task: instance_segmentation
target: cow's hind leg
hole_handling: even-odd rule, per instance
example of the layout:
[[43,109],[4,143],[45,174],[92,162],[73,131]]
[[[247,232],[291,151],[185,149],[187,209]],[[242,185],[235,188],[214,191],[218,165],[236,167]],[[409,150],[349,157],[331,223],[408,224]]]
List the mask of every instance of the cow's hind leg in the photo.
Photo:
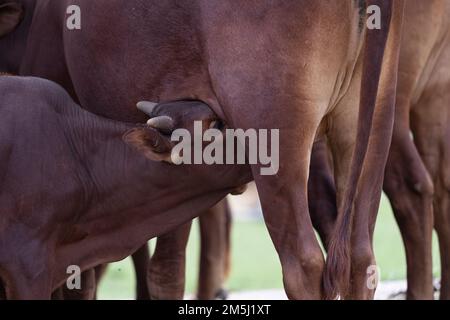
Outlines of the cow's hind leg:
[[[434,227],[438,235],[441,259],[441,289],[440,298],[444,300],[450,299],[450,93],[448,89],[450,84],[450,79],[444,85],[441,81],[448,78],[447,68],[437,68],[430,83],[440,83],[437,87],[432,86],[425,91],[417,104],[413,106],[411,113],[411,125],[418,150],[433,180],[435,192],[433,205],[434,213]],[[442,58],[445,63],[450,60],[450,53],[446,53],[446,56]]]
[[405,248],[407,261],[407,276],[408,282],[407,299],[433,299],[432,272],[432,255],[431,246],[433,223],[433,184],[413,141],[410,136],[409,127],[396,123],[394,134],[385,174],[384,189],[391,202],[395,216],[401,232]]
[[435,228],[438,235],[441,260],[441,277],[440,300],[450,300],[450,127],[445,137],[441,142],[443,148],[439,166],[440,168],[435,184],[436,184],[434,213],[435,223]]

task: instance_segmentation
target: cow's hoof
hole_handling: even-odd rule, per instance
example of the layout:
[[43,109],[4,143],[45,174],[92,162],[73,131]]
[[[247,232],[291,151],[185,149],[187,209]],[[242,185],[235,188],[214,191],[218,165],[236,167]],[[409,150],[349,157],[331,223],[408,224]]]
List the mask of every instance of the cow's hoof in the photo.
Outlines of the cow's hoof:
[[226,289],[220,288],[222,289],[219,289],[215,296],[215,299],[218,300],[227,300],[229,295],[229,293]]

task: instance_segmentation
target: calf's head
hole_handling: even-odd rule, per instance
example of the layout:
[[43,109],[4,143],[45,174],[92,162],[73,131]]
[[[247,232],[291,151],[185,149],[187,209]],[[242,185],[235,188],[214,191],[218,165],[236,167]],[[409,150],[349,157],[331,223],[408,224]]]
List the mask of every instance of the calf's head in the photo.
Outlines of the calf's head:
[[144,101],[137,104],[138,109],[147,114],[150,118],[145,126],[139,127],[131,130],[124,135],[124,141],[133,146],[151,160],[171,163],[171,152],[174,144],[171,140],[172,133],[177,129],[185,129],[194,135],[194,122],[202,122],[203,133],[207,128],[222,128],[223,126],[221,121],[209,107],[209,106],[199,101],[178,101],[159,104]]
[[[201,164],[194,164],[193,157],[194,151],[191,152],[191,164],[182,164],[178,166],[174,165],[172,161],[176,155],[172,154],[172,150],[178,142],[172,141],[172,133],[178,129],[183,129],[190,134],[192,138],[191,142],[194,146],[194,138],[199,142],[198,133],[204,134],[207,129],[216,129],[216,132],[224,132],[226,126],[209,107],[209,106],[199,101],[177,101],[159,104],[148,102],[141,102],[136,106],[150,117],[146,125],[136,127],[125,133],[123,140],[128,144],[132,146],[149,159],[155,161],[162,162],[175,167],[184,167],[193,176],[199,178],[196,182],[210,183],[211,186],[228,188],[232,187],[229,193],[236,194],[242,193],[245,189],[243,186],[252,179],[251,171],[249,165],[225,164],[216,164],[208,165],[202,162]],[[200,137],[202,150],[211,142],[204,142]],[[225,159],[227,151],[223,150],[223,158]],[[198,128],[201,121],[201,132],[199,132]],[[195,129],[195,123],[197,124],[197,130]],[[225,139],[223,135],[220,139]]]

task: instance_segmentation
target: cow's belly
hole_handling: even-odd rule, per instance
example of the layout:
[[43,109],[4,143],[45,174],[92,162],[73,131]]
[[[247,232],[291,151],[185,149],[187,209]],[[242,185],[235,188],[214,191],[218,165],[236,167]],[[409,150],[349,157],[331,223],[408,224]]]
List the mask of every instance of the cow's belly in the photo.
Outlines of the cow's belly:
[[[426,58],[426,62],[419,73],[419,77],[416,83],[413,94],[411,98],[412,104],[412,110],[417,113],[423,113],[425,117],[427,113],[441,113],[436,118],[440,121],[447,121],[445,116],[450,108],[450,93],[449,93],[450,84],[450,1],[438,2],[446,8],[437,7],[441,13],[437,18],[440,23],[435,25],[434,31],[427,34],[434,42]],[[401,58],[409,59],[411,57],[402,55]]]
[[92,12],[103,12],[107,7],[108,15],[100,19],[94,16],[86,18],[84,22],[85,26],[82,32],[75,33],[66,31],[64,35],[64,43],[69,71],[82,105],[108,118],[130,121],[141,121],[147,117],[138,111],[135,106],[138,101],[146,100],[157,102],[192,99],[206,100],[213,95],[209,81],[206,63],[201,48],[198,31],[194,19],[195,4],[187,2],[182,4],[171,1],[127,1],[119,6],[108,0],[93,1],[84,0],[82,5],[90,5]]
[[431,65],[427,65],[427,70],[423,71],[427,76],[416,90],[417,97],[411,108],[412,116],[413,130],[415,130],[415,134],[419,134],[424,137],[428,137],[429,141],[436,141],[437,137],[444,137],[448,135],[450,120],[450,45],[450,37],[446,42],[441,50],[438,59]]
[[[218,48],[218,53],[206,52],[203,41],[211,36],[216,37],[225,31],[223,38],[228,38],[238,23],[227,21],[230,15],[218,16],[204,8],[205,17],[197,17],[197,5],[174,5],[173,2],[148,2],[128,1],[120,6],[114,2],[103,0],[94,1],[80,0],[79,4],[83,12],[81,30],[70,30],[63,28],[63,43],[57,43],[59,37],[54,37],[55,29],[39,35],[40,41],[61,48],[54,55],[53,62],[48,61],[50,55],[36,55],[36,49],[31,55],[32,66],[28,74],[45,77],[57,81],[72,93],[82,106],[90,111],[112,119],[136,122],[145,120],[145,116],[136,110],[135,103],[142,100],[163,101],[186,99],[198,99],[207,102],[221,118],[225,117],[211,84],[211,65],[218,59],[222,65],[228,63],[219,51],[232,52],[231,64],[225,71],[231,75],[243,60],[235,46],[243,42],[226,41],[226,48]],[[362,42],[361,12],[361,1],[356,0],[333,6],[327,1],[313,3],[306,1],[299,2],[298,29],[303,33],[309,33],[311,37],[305,37],[308,52],[297,51],[298,77],[297,81],[306,84],[321,83],[307,89],[310,96],[317,96],[328,105],[323,106],[327,111],[331,110],[347,91]],[[243,22],[255,19],[256,35],[250,34],[247,27],[239,30],[238,36],[245,38],[245,45],[250,45],[266,33],[271,46],[276,35],[262,28],[257,16],[241,16]],[[45,8],[35,18],[35,25],[39,26],[38,20],[42,20],[42,28],[62,28],[47,23],[51,15],[61,15],[68,1],[42,4],[53,8]],[[293,13],[285,12],[267,11],[268,23],[281,28],[279,38],[285,38],[286,26],[280,25],[276,19]],[[283,59],[295,45],[270,47],[274,54]],[[251,50],[243,52],[247,59],[256,57],[255,52]],[[252,77],[259,78],[262,71],[257,68],[251,71]],[[330,19],[337,20],[329,25],[339,25],[326,31]],[[235,2],[224,2],[223,6],[234,6]],[[233,28],[223,28],[224,24],[231,23]],[[198,6],[208,6],[200,0]],[[312,30],[305,32],[305,25]],[[253,49],[263,50],[261,46]],[[253,14],[256,9],[248,10]]]

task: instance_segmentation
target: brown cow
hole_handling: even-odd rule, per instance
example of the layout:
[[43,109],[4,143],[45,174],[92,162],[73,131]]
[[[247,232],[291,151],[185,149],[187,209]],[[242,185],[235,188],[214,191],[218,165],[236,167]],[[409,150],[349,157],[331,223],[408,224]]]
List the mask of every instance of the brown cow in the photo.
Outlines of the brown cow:
[[432,266],[432,236],[433,224],[438,234],[441,257],[441,299],[450,299],[450,209],[449,205],[450,175],[449,167],[450,159],[450,119],[449,115],[450,105],[450,0],[433,0],[427,1],[411,0],[407,2],[405,13],[405,30],[402,41],[399,69],[399,80],[397,94],[395,126],[392,145],[386,171],[384,188],[391,201],[395,216],[401,231],[406,251],[408,271],[408,284],[407,299],[433,299]]
[[[448,151],[448,132],[450,127],[448,116],[450,77],[449,71],[450,51],[450,1],[446,0],[420,1],[413,0],[406,2],[404,30],[401,45],[394,131],[393,139],[386,168],[384,188],[391,202],[403,239],[406,251],[408,271],[408,282],[407,299],[433,299],[432,262],[432,236],[433,224],[438,234],[441,252],[441,299],[449,299],[450,275],[450,244],[447,190],[448,171],[446,166]],[[318,194],[312,198],[313,202],[319,204],[319,198],[325,196],[332,197],[333,189],[318,188]],[[326,153],[317,152],[313,155],[318,163],[327,161]],[[318,221],[327,219],[326,212],[316,211],[312,217]],[[324,166],[322,173],[331,179],[331,169]],[[321,172],[312,166],[312,177],[316,176]],[[320,180],[317,185],[323,184]],[[330,236],[328,231],[325,236]]]
[[434,226],[438,234],[441,254],[441,299],[450,299],[450,222],[447,205],[448,201],[447,190],[448,173],[447,166],[449,120],[447,116],[450,99],[449,89],[450,85],[449,63],[450,59],[450,0],[438,0],[428,1],[412,0],[406,2],[404,31],[401,44],[399,71],[399,81],[397,91],[396,112],[393,139],[385,174],[384,189],[391,202],[396,219],[400,228],[406,251],[408,272],[408,282],[407,299],[433,299],[432,258],[432,231]]
[[[85,271],[99,264],[121,259],[129,255],[145,241],[193,218],[195,213],[211,206],[226,195],[252,179],[250,169],[247,165],[177,166],[167,163],[172,146],[168,133],[176,128],[192,129],[194,120],[202,121],[205,129],[218,120],[206,104],[194,101],[160,104],[150,113],[152,121],[148,126],[127,124],[98,117],[77,107],[62,88],[46,80],[31,78],[0,77],[1,140],[0,145],[1,175],[0,194],[0,277],[5,285],[8,299],[48,299],[53,291],[67,279],[66,267],[76,265]],[[173,128],[163,127],[161,115],[173,122]]]
[[[380,198],[384,170],[392,129],[399,38],[401,29],[403,1],[368,0],[366,4],[380,6],[381,30],[366,31],[364,24],[366,5],[361,1],[292,0],[243,2],[199,0],[183,3],[171,0],[157,1],[62,0],[39,2],[34,18],[26,55],[21,67],[21,73],[38,75],[61,83],[79,98],[80,104],[96,109],[99,114],[123,120],[141,121],[144,115],[134,112],[134,102],[139,100],[168,101],[192,99],[204,101],[232,128],[280,129],[280,170],[273,176],[260,175],[261,164],[252,166],[267,225],[282,264],[285,287],[289,298],[321,298],[323,293],[321,284],[324,258],[314,233],[308,209],[307,188],[311,148],[317,135],[326,133],[332,147],[340,216],[338,220],[339,232],[331,243],[325,286],[328,296],[344,295],[349,282],[349,270],[352,265],[353,281],[349,297],[368,298],[374,293],[366,287],[366,268],[374,262],[367,221],[375,216]],[[67,30],[63,18],[69,5],[78,4],[83,12],[82,30]]]

